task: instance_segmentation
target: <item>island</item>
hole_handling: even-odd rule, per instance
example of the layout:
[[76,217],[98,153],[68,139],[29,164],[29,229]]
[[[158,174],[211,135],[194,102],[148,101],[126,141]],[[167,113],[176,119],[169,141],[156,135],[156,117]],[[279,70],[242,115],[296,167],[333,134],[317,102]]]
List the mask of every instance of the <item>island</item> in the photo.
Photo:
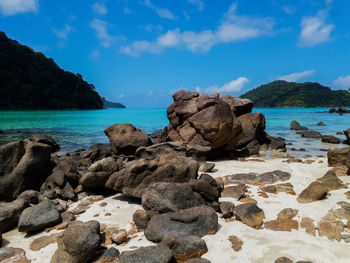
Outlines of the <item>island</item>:
[[255,107],[302,107],[306,108],[321,107],[350,107],[350,93],[346,90],[334,90],[315,82],[310,82],[300,83],[278,80],[260,86],[241,95],[241,98],[249,99],[254,102]]
[[104,108],[126,108],[125,105],[122,104],[117,102],[111,102],[106,100],[102,101],[104,102],[103,105]]

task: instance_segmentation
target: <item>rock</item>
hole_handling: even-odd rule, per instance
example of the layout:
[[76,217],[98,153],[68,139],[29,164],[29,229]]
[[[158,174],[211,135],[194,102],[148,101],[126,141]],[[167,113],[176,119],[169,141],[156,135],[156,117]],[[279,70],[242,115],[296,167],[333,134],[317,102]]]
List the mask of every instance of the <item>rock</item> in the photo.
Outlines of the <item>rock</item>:
[[216,179],[218,178],[215,179],[211,176],[208,174],[203,173],[203,174],[200,175],[199,179],[202,180],[203,180],[209,183],[212,187],[216,188],[216,190],[220,193],[222,192],[224,184],[222,183],[224,182],[219,183]]
[[290,129],[293,130],[297,131],[304,130],[308,130],[308,128],[304,126],[301,126],[297,121],[293,120],[290,124]]
[[51,137],[45,134],[35,134],[29,139],[34,142],[35,142],[49,145],[51,148],[51,152],[55,152],[59,150],[60,148],[60,147],[55,140]]
[[50,172],[52,168],[50,160],[51,156],[51,147],[45,144],[33,142],[29,140],[22,140],[9,143],[0,147],[0,201],[12,201],[18,197],[23,191],[31,189],[32,190],[38,190]]
[[341,165],[347,165],[347,163],[348,155],[350,151],[350,147],[345,147],[347,148],[340,148],[332,149],[328,150],[327,156],[328,158],[328,165],[333,167]]
[[188,260],[183,263],[212,263],[208,260],[203,258],[194,258],[189,260]]
[[239,184],[241,185],[233,186],[229,186],[225,187],[223,191],[221,193],[221,197],[229,197],[234,198],[237,200],[238,200],[245,196],[245,194],[247,191],[247,189],[245,185],[243,184]]
[[131,155],[135,154],[136,148],[148,146],[152,143],[149,137],[143,132],[139,129],[135,128],[132,124],[122,123],[124,124],[115,124],[105,129],[104,131],[106,135],[109,139],[113,149],[117,155],[121,155],[119,154]]
[[233,212],[235,205],[231,202],[221,202],[220,204],[220,208],[222,215],[223,213],[223,218],[231,218],[233,216]]
[[334,190],[347,188],[347,186],[343,184],[342,180],[341,180],[336,176],[335,172],[331,170],[332,171],[328,171],[323,177],[317,179],[316,181],[320,183],[326,187],[328,192],[329,191]]
[[19,219],[18,226],[18,230],[21,232],[26,232],[26,233],[38,231],[43,230],[48,227],[55,225],[61,222],[60,215],[55,205],[51,201],[45,200],[37,205],[30,207],[26,208],[22,213]]
[[43,236],[33,240],[31,244],[30,245],[30,249],[34,251],[39,251],[40,249],[45,247],[52,243],[54,243],[58,240],[56,239],[62,234],[60,233],[56,233],[48,236]]
[[322,122],[317,123],[317,126],[326,126],[326,124],[325,123],[321,121]]
[[286,208],[279,212],[279,214],[277,216],[277,220],[282,220],[291,219],[295,217],[298,213],[298,211],[299,210],[290,208]]
[[303,217],[301,222],[300,225],[301,228],[305,228],[305,232],[311,235],[316,236],[316,229],[314,224],[314,220],[308,217]]
[[322,134],[320,132],[316,131],[298,131],[297,134],[301,134],[301,137],[308,138],[321,138],[322,136]]
[[206,244],[204,240],[197,236],[182,236],[174,235],[170,234],[163,239],[162,243],[164,244],[171,249],[173,256],[176,260],[178,262],[183,262],[192,258],[199,258],[208,251]]
[[337,177],[342,176],[348,176],[350,172],[349,168],[347,166],[343,165],[339,166],[337,166],[332,169],[331,171],[334,172],[334,173]]
[[193,235],[201,237],[208,234],[213,234],[217,231],[218,225],[218,217],[216,213],[213,208],[207,207],[195,207],[193,208],[185,209],[174,212],[163,214],[153,216],[150,221],[149,221],[144,233],[146,238],[151,241],[155,242],[159,242],[163,240],[166,236],[170,234],[181,235]]
[[236,206],[233,211],[233,213],[236,217],[237,219],[241,221],[245,224],[253,228],[259,229],[263,223],[263,219],[265,218],[264,211],[257,206],[256,204],[250,203],[244,203],[246,204],[241,204]]
[[201,162],[200,161],[199,168],[199,172],[211,172],[215,166],[215,163]]
[[92,262],[95,263],[116,263],[118,262],[117,259],[118,258],[120,254],[119,250],[114,247],[109,247],[111,248],[105,249],[103,250],[95,261]]
[[292,263],[294,262],[290,259],[286,257],[281,257],[277,258],[274,262],[275,263]]
[[346,144],[350,145],[350,128],[347,129],[343,131],[345,136],[346,136],[346,139],[342,142],[345,144]]
[[197,177],[197,174],[199,166],[198,162],[191,158],[186,157],[170,153],[171,154],[162,155],[152,160],[139,159],[126,163],[125,168],[111,175],[105,185],[107,187],[123,193],[129,196],[141,198],[144,190],[152,184],[157,182],[180,183],[186,182]]
[[138,159],[144,159],[151,160],[156,158],[162,155],[173,153],[184,156],[184,157],[187,156],[186,150],[186,146],[184,143],[177,141],[173,142],[167,142],[155,144],[152,145],[147,147],[140,147],[136,150],[135,157]]
[[314,181],[305,189],[300,193],[297,199],[298,202],[301,203],[307,203],[317,201],[323,199],[327,196],[328,189],[322,184],[316,181]]
[[97,143],[89,147],[89,149],[85,152],[83,157],[88,158],[93,162],[106,158],[112,156],[112,157],[115,155],[111,146],[108,142],[108,144]]
[[264,223],[264,227],[271,230],[276,231],[290,231],[293,229],[298,230],[298,225],[299,225],[297,221],[292,219],[278,219],[276,220],[265,221]]
[[160,182],[152,185],[146,189],[142,196],[142,205],[145,210],[151,210],[156,211],[161,213],[172,212],[176,211],[180,209],[184,209],[189,208],[200,205],[200,203],[193,193],[191,186],[187,184],[171,183],[164,183]]
[[236,236],[233,235],[229,236],[228,240],[230,241],[232,245],[232,249],[237,252],[241,250],[243,243],[243,241],[239,238]]
[[288,180],[291,176],[291,174],[287,172],[276,170],[277,171],[263,173],[263,174],[250,173],[248,174],[236,174],[232,175],[224,176],[224,181],[226,181],[232,183],[236,183],[249,184],[258,185],[269,184],[274,183],[278,181],[284,181]]
[[94,254],[99,248],[101,244],[102,240],[100,233],[100,224],[96,221],[90,221],[83,223],[79,221],[71,223],[58,239],[57,243],[58,247],[54,256],[53,257],[57,261],[50,261],[53,262],[63,262],[56,259],[62,256],[70,259],[73,262],[88,262],[94,255]]
[[63,222],[70,222],[75,220],[75,217],[73,213],[69,211],[64,211],[66,212],[61,213],[61,216],[60,214],[62,221]]
[[205,201],[210,203],[213,202],[217,202],[220,195],[220,194],[217,188],[217,185],[213,185],[205,179],[191,179],[188,183],[194,192],[198,193]]
[[146,229],[148,223],[152,217],[153,216],[157,213],[153,211],[147,211],[139,209],[140,210],[136,210],[133,215],[133,220],[139,230]]
[[44,183],[40,189],[41,193],[46,197],[50,199],[54,199],[58,197],[62,199],[75,199],[75,194],[73,188],[77,186],[80,176],[77,169],[77,164],[71,158],[65,157],[60,160],[60,161],[56,167],[53,170],[50,176],[46,179]]
[[171,262],[172,254],[171,250],[165,245],[163,244],[156,245],[158,246],[141,247],[135,250],[122,252],[119,258],[119,263],[144,263],[146,258],[148,262],[157,263],[169,263]]
[[322,137],[321,141],[325,143],[336,144],[340,144],[340,139],[334,136],[330,135],[322,135]]
[[323,220],[318,223],[318,230],[320,237],[325,236],[330,240],[334,240],[341,241],[341,232],[342,232],[344,227],[342,222],[340,221],[333,222],[325,221]]
[[26,257],[26,252],[22,249],[20,248],[6,247],[0,249],[0,262],[7,263],[28,263],[32,262]]
[[127,240],[127,233],[125,229],[120,229],[116,227],[108,227],[106,230],[106,232],[110,238],[115,244],[119,245],[123,243]]

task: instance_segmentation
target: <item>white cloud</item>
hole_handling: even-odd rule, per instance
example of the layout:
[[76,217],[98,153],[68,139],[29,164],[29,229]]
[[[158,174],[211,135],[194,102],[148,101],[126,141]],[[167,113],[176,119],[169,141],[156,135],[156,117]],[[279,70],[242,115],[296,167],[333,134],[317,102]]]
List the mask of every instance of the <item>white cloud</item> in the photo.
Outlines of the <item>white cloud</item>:
[[188,2],[194,5],[198,10],[199,11],[203,11],[205,6],[204,2],[200,0],[188,0]]
[[97,37],[101,42],[101,44],[105,47],[110,47],[111,43],[114,39],[115,37],[110,35],[108,32],[107,27],[107,23],[104,21],[96,18],[92,20],[90,24],[91,28],[94,29],[95,33],[96,33]]
[[295,6],[291,5],[286,5],[282,6],[283,11],[288,14],[291,15],[295,13],[296,13],[297,10]]
[[335,27],[332,23],[326,23],[327,16],[328,14],[328,10],[320,10],[315,16],[307,17],[303,17],[301,24],[301,31],[299,39],[299,45],[304,46],[313,46],[321,43],[330,41],[331,39],[330,35]]
[[163,30],[163,26],[161,25],[146,24],[146,25],[141,26],[142,29],[148,32],[154,32],[152,31],[161,32]]
[[315,71],[316,70],[310,70],[306,71],[293,73],[287,75],[281,76],[277,79],[282,80],[283,80],[291,82],[295,82],[301,79],[307,78],[313,75]]
[[37,0],[0,0],[0,9],[2,14],[6,16],[8,16],[22,13],[33,12],[38,12],[39,8],[39,1]]
[[121,99],[126,97],[125,94],[121,94],[116,98]]
[[346,90],[350,89],[350,75],[346,75],[348,76],[339,76],[333,83],[334,88],[339,89],[346,89]]
[[94,3],[92,6],[92,9],[95,14],[101,15],[105,15],[109,12],[108,11],[105,5],[103,4],[98,3]]
[[100,54],[101,53],[97,50],[93,51],[89,56],[89,58],[94,60],[99,58]]
[[230,81],[222,86],[216,85],[208,87],[208,88],[204,90],[209,93],[214,93],[218,92],[219,93],[228,93],[237,92],[241,91],[245,84],[249,83],[249,79],[245,77],[239,77],[238,79]]
[[151,1],[152,0],[144,0],[143,4],[148,8],[154,10],[155,13],[161,17],[164,18],[172,20],[176,18],[175,17],[173,13],[169,10],[165,8],[161,8],[154,5],[153,4]]
[[70,33],[74,31],[74,30],[75,29],[70,26],[66,24],[64,28],[64,29],[61,30],[53,29],[54,34],[59,38],[64,39],[68,39],[69,32]]
[[174,47],[179,48],[184,48],[193,52],[207,52],[214,46],[218,44],[254,38],[265,35],[267,35],[272,32],[274,24],[274,20],[270,18],[258,17],[240,16],[236,15],[237,4],[230,5],[229,11],[225,13],[223,21],[216,30],[204,30],[199,32],[191,31],[185,31],[183,32],[179,29],[170,30],[163,34],[153,41],[137,41],[128,46],[122,48],[121,53],[137,57],[141,55],[143,52],[147,52],[155,54],[160,54],[166,48]]

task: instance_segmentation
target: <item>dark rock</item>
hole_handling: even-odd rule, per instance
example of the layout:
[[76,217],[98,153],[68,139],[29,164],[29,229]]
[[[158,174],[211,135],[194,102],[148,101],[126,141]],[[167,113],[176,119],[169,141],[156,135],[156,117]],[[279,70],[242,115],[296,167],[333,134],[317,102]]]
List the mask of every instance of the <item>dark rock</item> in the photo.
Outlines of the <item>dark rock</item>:
[[304,126],[301,126],[297,121],[293,120],[290,124],[290,129],[293,130],[297,131],[304,130],[308,130],[308,128]]
[[346,139],[342,142],[345,144],[346,144],[350,145],[350,128],[345,130],[344,129],[344,134],[346,137]]
[[223,189],[223,185],[219,185],[217,181],[210,175],[205,173],[204,173],[200,175],[199,179],[203,180],[209,183],[212,187],[216,188],[220,194]]
[[233,215],[233,211],[235,207],[235,205],[231,202],[221,202],[220,205],[220,209],[223,216],[223,218],[231,218]]
[[317,126],[326,126],[326,124],[325,123],[321,121],[322,122],[317,123]]
[[343,135],[343,132],[336,132],[336,135]]
[[172,234],[184,236],[185,235],[193,235],[201,237],[207,234],[213,234],[217,231],[218,225],[218,217],[216,213],[213,208],[207,207],[196,207],[158,215],[153,216],[149,222],[145,231],[145,237],[149,240],[155,242],[159,242],[163,240],[167,235]]
[[307,203],[317,201],[323,199],[327,196],[327,187],[326,187],[322,184],[316,181],[314,181],[305,189],[300,193],[297,199],[298,202],[303,203]]
[[31,141],[45,144],[49,145],[51,148],[51,152],[55,152],[59,150],[60,148],[60,147],[55,140],[51,137],[45,134],[34,134],[30,139]]
[[50,160],[51,156],[51,147],[45,144],[37,143],[28,140],[21,141],[17,141],[9,143],[0,147],[0,201],[11,201],[17,198],[23,191],[31,189],[34,190],[38,190],[52,169]]
[[170,249],[165,245],[163,244],[156,245],[158,246],[141,247],[135,250],[122,252],[119,258],[119,263],[142,263],[146,262],[145,260],[147,259],[147,262],[158,263],[170,263],[172,258],[172,253]]
[[243,184],[239,184],[241,185],[233,186],[229,186],[225,187],[223,191],[221,193],[221,197],[229,197],[234,198],[237,200],[238,200],[245,196],[245,194],[247,191],[247,189],[245,185]]
[[265,218],[264,211],[257,206],[256,204],[252,203],[244,203],[246,204],[241,204],[235,207],[233,211],[233,213],[236,217],[237,219],[241,221],[245,224],[253,228],[260,228],[263,223],[263,219]]
[[324,185],[327,189],[327,191],[342,189],[347,188],[347,186],[338,178],[333,170],[329,170],[323,177],[317,179],[316,181]]
[[220,193],[215,186],[211,185],[208,181],[201,179],[191,179],[188,183],[191,187],[193,191],[199,194],[205,201],[210,203],[215,201],[217,202],[220,195]]
[[133,220],[138,229],[141,230],[146,229],[148,223],[152,217],[153,216],[157,213],[151,210],[147,211],[139,209],[140,210],[136,210],[133,215]]
[[55,205],[51,201],[45,200],[37,205],[30,207],[26,208],[22,213],[19,219],[18,226],[18,230],[21,232],[26,232],[26,233],[38,231],[43,230],[48,227],[58,224],[61,220],[60,215]]
[[197,174],[199,166],[198,162],[193,159],[172,153],[168,154],[162,155],[152,160],[139,159],[126,163],[125,168],[111,175],[105,185],[107,187],[123,193],[129,196],[141,198],[143,193],[147,187],[156,182],[166,182],[181,183],[186,182],[197,177]]
[[188,260],[183,263],[210,263],[212,262],[208,260],[203,258],[195,258]]
[[286,257],[281,257],[277,258],[274,262],[275,263],[292,263],[294,262],[290,259]]
[[0,249],[0,262],[7,263],[28,263],[32,262],[26,257],[26,252],[22,249],[20,248],[6,247]]
[[308,138],[321,138],[322,136],[322,134],[320,132],[316,131],[298,131],[297,134],[301,134],[301,137]]
[[180,209],[184,209],[189,208],[200,205],[200,202],[196,198],[190,186],[192,180],[190,180],[189,185],[185,184],[173,183],[156,183],[152,185],[146,189],[142,196],[142,205],[145,210],[151,210],[159,212],[159,213],[172,212],[176,211]]
[[143,132],[139,129],[135,128],[132,124],[122,123],[124,124],[117,124],[107,127],[104,132],[109,139],[113,149],[117,154],[134,155],[137,148],[151,145],[151,141],[149,137]]
[[89,149],[84,153],[82,157],[91,159],[93,163],[94,162],[111,156],[113,157],[115,155],[113,151],[112,147],[109,143],[107,144],[98,143],[89,147]]
[[336,144],[340,144],[340,139],[334,136],[330,135],[322,135],[322,142],[327,143]]
[[70,222],[75,220],[75,217],[73,213],[69,211],[64,211],[66,212],[61,213],[61,216],[60,214],[62,222]]
[[94,259],[93,263],[111,263],[116,262],[116,261],[120,254],[119,250],[114,247],[111,247],[107,249],[103,249],[102,251],[99,251],[97,258]]
[[229,175],[224,177],[224,180],[227,181],[235,183],[250,184],[260,185],[263,184],[270,184],[274,183],[278,181],[284,181],[288,180],[291,176],[291,174],[280,170],[275,170],[277,171],[263,173],[263,174],[250,173],[246,174],[241,174]]
[[172,235],[168,235],[163,239],[162,243],[163,243],[168,247],[171,249],[173,256],[177,261],[178,262],[183,262],[192,258],[199,258],[208,251],[206,244],[204,240],[197,236],[184,236]]
[[346,165],[348,157],[348,155],[350,151],[350,147],[345,147],[347,148],[340,148],[332,149],[328,150],[327,156],[328,158],[328,165],[331,166],[335,167],[336,166]]
[[151,160],[163,155],[171,153],[175,153],[179,155],[186,156],[186,146],[184,143],[176,141],[177,142],[167,142],[156,144],[146,147],[141,147],[136,150],[135,157],[139,159],[145,158],[143,159]]

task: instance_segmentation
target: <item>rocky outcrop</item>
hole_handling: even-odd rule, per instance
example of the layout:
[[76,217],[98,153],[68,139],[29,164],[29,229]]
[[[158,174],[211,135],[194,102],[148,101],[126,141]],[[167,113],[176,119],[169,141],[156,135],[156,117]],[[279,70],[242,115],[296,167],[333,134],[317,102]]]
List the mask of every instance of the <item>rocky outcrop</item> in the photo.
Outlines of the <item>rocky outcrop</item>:
[[31,141],[40,143],[49,145],[51,148],[51,152],[55,152],[59,150],[60,148],[60,147],[55,140],[51,137],[45,134],[34,134],[30,139]]
[[39,190],[41,185],[50,173],[52,166],[50,161],[51,155],[51,149],[50,145],[29,141],[31,140],[23,140],[9,143],[0,147],[0,201],[11,201],[17,198],[24,190]]
[[156,246],[141,247],[132,251],[128,251],[122,252],[119,258],[119,263],[138,263],[145,262],[145,259],[147,259],[147,262],[158,263],[170,263],[172,258],[172,253],[170,249],[164,244],[160,244]]
[[322,138],[322,134],[320,132],[316,131],[310,131],[307,130],[303,131],[299,131],[296,133],[301,135],[301,137],[308,138],[316,138],[314,139]]
[[130,124],[125,123],[121,124],[115,124],[105,129],[104,131],[106,135],[109,139],[112,147],[115,153],[119,155],[120,154],[131,155],[135,154],[136,149],[140,147],[147,146],[151,145],[151,141],[147,134],[136,128]]
[[334,136],[330,135],[322,135],[321,140],[321,141],[325,143],[336,144],[340,144],[340,139]]
[[342,142],[345,144],[346,144],[350,145],[350,128],[349,128],[345,130],[344,129],[344,134],[346,137],[346,139]]
[[[328,165],[333,167],[343,165],[347,165],[348,156],[350,153],[350,147],[347,147],[343,148],[339,148],[328,150],[327,156],[328,158]],[[350,166],[350,165],[348,166],[349,168]]]
[[20,248],[6,247],[0,249],[0,262],[9,263],[30,263],[31,261],[26,256],[26,252],[22,249]]
[[290,129],[296,131],[304,130],[308,130],[308,128],[304,126],[302,126],[295,120],[293,120],[290,124]]
[[278,181],[284,181],[288,180],[291,176],[290,172],[285,172],[280,170],[276,170],[272,172],[268,172],[260,174],[255,173],[241,174],[228,175],[223,178],[225,182],[232,183],[250,184],[259,185],[269,184],[274,183]]
[[143,158],[132,161],[125,164],[125,168],[111,175],[105,185],[107,187],[123,193],[129,196],[141,198],[146,188],[154,183],[159,182],[180,183],[187,182],[191,179],[196,179],[199,166],[198,162],[193,159],[176,154],[170,153],[154,158],[156,159],[148,160]]
[[305,189],[300,193],[297,199],[298,202],[303,203],[307,203],[317,201],[323,199],[327,196],[327,187],[326,187],[322,184],[316,181],[314,181]]

